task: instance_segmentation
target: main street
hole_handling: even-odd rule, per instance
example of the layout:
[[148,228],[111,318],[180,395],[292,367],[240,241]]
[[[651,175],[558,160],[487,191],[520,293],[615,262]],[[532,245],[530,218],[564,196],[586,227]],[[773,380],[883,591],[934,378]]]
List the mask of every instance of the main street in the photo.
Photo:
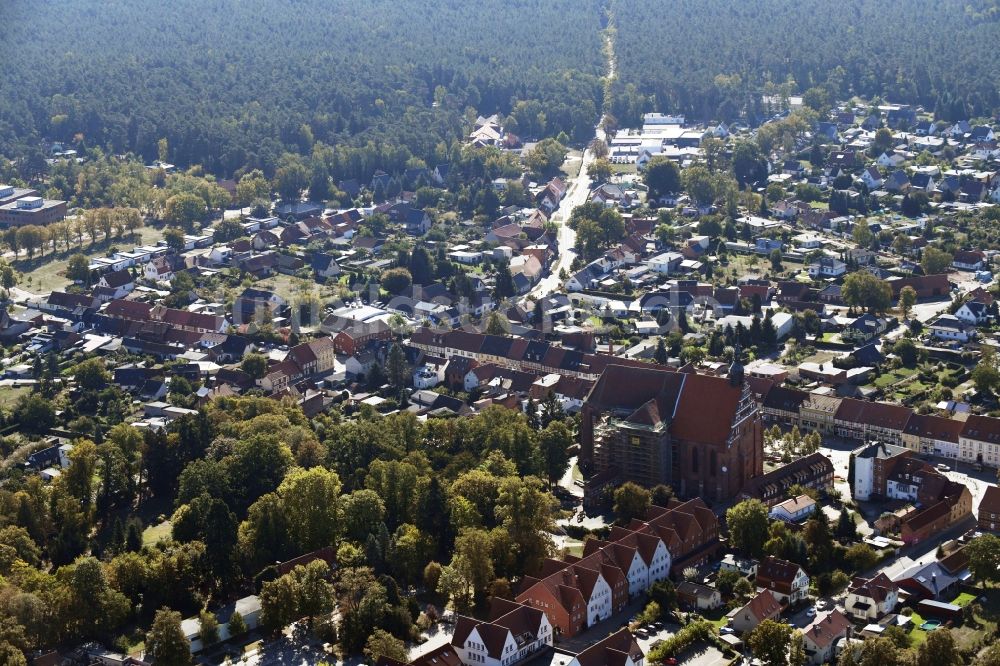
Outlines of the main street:
[[[551,267],[548,275],[537,283],[527,296],[540,299],[560,289],[562,285],[560,274],[564,271],[568,274],[572,269],[572,265],[577,256],[575,231],[568,226],[569,217],[575,207],[586,203],[593,183],[592,179],[588,174],[588,168],[596,157],[591,147],[594,143],[607,141],[604,126],[606,116],[602,116],[595,128],[594,140],[586,147],[580,160],[579,170],[574,178],[569,180],[566,193],[558,209],[551,218],[551,222],[557,225],[558,257]],[[609,55],[607,79],[613,79],[615,75],[614,43],[608,37],[607,42]]]

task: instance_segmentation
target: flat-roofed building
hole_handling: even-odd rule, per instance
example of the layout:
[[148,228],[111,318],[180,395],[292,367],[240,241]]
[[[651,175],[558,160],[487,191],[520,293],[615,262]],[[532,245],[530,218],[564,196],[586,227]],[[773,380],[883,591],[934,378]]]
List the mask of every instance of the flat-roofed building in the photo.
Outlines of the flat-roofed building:
[[67,203],[63,201],[43,199],[37,196],[23,196],[8,203],[0,205],[0,227],[15,227],[29,225],[45,226],[54,222],[64,219],[67,211]]

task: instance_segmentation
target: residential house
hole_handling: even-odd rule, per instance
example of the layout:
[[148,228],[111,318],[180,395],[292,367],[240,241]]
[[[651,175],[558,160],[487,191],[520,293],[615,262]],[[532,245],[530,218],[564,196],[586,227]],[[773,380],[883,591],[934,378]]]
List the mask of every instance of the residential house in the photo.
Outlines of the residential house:
[[848,476],[851,480],[851,494],[855,501],[866,501],[885,498],[888,491],[888,476],[899,459],[913,456],[912,452],[904,447],[877,441],[873,441],[852,451],[849,461],[849,472]]
[[841,401],[834,418],[836,434],[841,437],[863,441],[876,441],[899,445],[902,441],[902,433],[912,412],[910,408],[893,404],[858,400],[851,398],[846,398]]
[[184,270],[185,264],[183,257],[173,254],[168,254],[156,258],[145,264],[143,271],[143,276],[147,281],[156,282],[168,282],[172,280],[177,271]]
[[771,592],[762,589],[746,605],[735,611],[731,620],[731,626],[737,633],[744,634],[752,630],[765,620],[773,620],[778,621],[782,610],[782,606]]
[[902,193],[908,191],[910,187],[910,183],[909,178],[905,172],[901,170],[895,170],[886,179],[882,188],[889,192],[896,193]]
[[779,423],[788,426],[799,425],[801,406],[808,398],[809,394],[801,390],[775,385],[767,391],[762,401],[761,410],[763,419],[767,422]]
[[955,459],[959,458],[959,438],[964,426],[964,421],[928,414],[923,414],[915,412],[910,416],[903,433],[902,444],[911,450],[924,455],[935,455]]
[[954,254],[952,266],[959,270],[976,271],[981,270],[986,264],[986,254],[980,250],[958,250]]
[[234,322],[238,325],[243,323],[268,321],[279,313],[287,304],[284,298],[271,291],[256,288],[248,287],[234,300],[233,311]]
[[880,188],[884,182],[881,174],[876,167],[871,166],[862,173],[861,180],[867,186],[869,190],[876,190]]
[[970,326],[978,326],[987,323],[990,318],[989,309],[986,303],[975,300],[964,302],[954,315],[959,321]]
[[803,569],[797,564],[771,556],[767,556],[759,562],[756,579],[757,587],[771,592],[780,603],[785,606],[792,605],[806,598],[808,594],[809,582],[809,577]]
[[722,606],[722,602],[721,593],[715,588],[691,581],[683,581],[677,585],[676,590],[679,601],[693,609],[698,611],[713,610]]
[[570,637],[624,609],[629,599],[642,594],[656,581],[666,579],[673,569],[704,561],[718,547],[718,520],[700,499],[682,503],[674,500],[669,507],[650,507],[645,520],[634,519],[627,527],[613,527],[607,541],[588,540],[582,558],[570,557],[563,561],[545,560],[540,577],[525,576],[516,598],[518,602],[543,610],[555,630],[564,636]]
[[819,261],[815,261],[808,266],[809,277],[814,279],[839,277],[847,272],[847,264],[840,260],[834,257],[820,257]]
[[456,650],[450,643],[447,643],[407,662],[402,662],[392,658],[384,656],[380,656],[375,662],[375,666],[465,666]]
[[491,621],[482,621],[463,616],[457,616],[451,644],[464,664],[483,664],[501,666],[512,666],[529,658],[539,651],[552,646],[554,641],[554,631],[544,612],[530,606],[495,598],[491,603]]
[[798,523],[807,518],[815,512],[817,508],[816,502],[809,495],[803,494],[796,497],[788,499],[773,506],[770,510],[769,517],[791,523]]
[[976,336],[975,328],[968,325],[963,321],[954,315],[946,314],[942,314],[937,319],[930,323],[929,328],[930,335],[940,340],[951,341],[955,341],[965,343]]
[[849,340],[856,344],[861,343],[866,343],[879,335],[885,331],[888,323],[886,319],[878,317],[870,313],[865,313],[845,326],[842,332],[842,339]]
[[874,622],[895,610],[899,595],[899,586],[887,577],[884,573],[880,572],[875,576],[868,579],[856,577],[852,580],[847,592],[847,598],[845,604],[846,612],[858,621],[868,623]]
[[960,434],[959,443],[959,461],[983,465],[995,468],[1000,466],[1000,419],[979,415],[969,415]]
[[934,192],[936,188],[936,183],[933,176],[928,173],[916,173],[911,176],[911,190],[916,190],[925,192],[929,194]]
[[632,635],[627,629],[622,629],[583,650],[570,660],[567,666],[644,666],[645,656],[641,647]]
[[119,299],[123,298],[133,290],[135,286],[133,277],[130,271],[123,269],[103,274],[97,282],[97,287],[102,287],[113,291],[112,299]]
[[853,630],[853,626],[848,618],[836,608],[834,610],[822,613],[818,613],[811,623],[802,630],[803,638],[803,643],[809,664],[817,665],[831,662],[834,657],[835,644],[842,639],[848,638]]
[[987,486],[986,490],[981,500],[978,512],[978,526],[981,531],[996,532],[1000,531],[1000,487],[991,484]]
[[362,350],[374,341],[383,340],[390,340],[392,336],[392,329],[384,319],[375,319],[370,321],[351,321],[343,328],[335,333],[333,337],[333,343],[337,354],[353,356]]

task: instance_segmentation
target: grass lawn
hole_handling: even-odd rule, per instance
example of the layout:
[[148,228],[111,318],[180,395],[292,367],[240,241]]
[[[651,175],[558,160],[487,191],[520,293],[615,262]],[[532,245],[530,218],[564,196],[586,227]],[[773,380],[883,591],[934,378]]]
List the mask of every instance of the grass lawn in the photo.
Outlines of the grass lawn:
[[158,525],[146,528],[143,533],[143,546],[152,546],[162,539],[168,539],[171,535],[171,522],[165,521]]
[[564,175],[571,179],[576,177],[579,173],[582,163],[582,152],[577,150],[570,150],[567,155],[566,159],[560,168]]
[[64,289],[70,283],[64,274],[70,256],[77,253],[82,253],[90,258],[106,256],[110,247],[116,247],[122,250],[130,250],[137,245],[153,245],[163,237],[163,229],[146,226],[139,230],[137,238],[113,238],[108,242],[103,240],[93,245],[85,242],[81,248],[72,243],[69,250],[62,249],[63,245],[59,244],[60,250],[53,254],[50,246],[44,257],[37,257],[29,263],[26,256],[22,251],[19,259],[14,264],[15,269],[22,273],[18,286],[32,293],[41,293]]
[[913,375],[916,371],[916,369],[904,368],[899,368],[890,372],[884,373],[877,378],[874,382],[874,385],[879,388],[884,388]]
[[913,627],[909,634],[911,647],[915,648],[926,642],[927,632],[919,627],[926,621],[918,612],[914,611],[911,616]]
[[964,607],[976,599],[976,595],[964,592],[960,594],[953,600],[949,603],[962,607]]
[[31,391],[31,387],[10,387],[8,388],[0,389],[0,407],[9,410],[13,408],[17,401],[21,396],[29,394]]
[[716,632],[719,632],[728,622],[726,615],[728,613],[728,609],[726,606],[722,606],[721,608],[709,611],[703,611],[699,613],[715,627]]

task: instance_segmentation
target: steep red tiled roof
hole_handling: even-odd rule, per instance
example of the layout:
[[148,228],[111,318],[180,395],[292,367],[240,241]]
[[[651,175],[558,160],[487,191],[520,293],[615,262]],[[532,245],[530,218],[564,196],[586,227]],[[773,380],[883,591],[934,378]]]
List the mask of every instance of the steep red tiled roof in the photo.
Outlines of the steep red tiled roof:
[[[670,426],[670,433],[678,439],[720,445],[725,445],[731,432],[731,427],[742,395],[742,387],[732,385],[727,379],[699,374],[688,374],[684,383],[673,421]],[[711,417],[706,414],[706,406],[711,406]]]
[[765,589],[759,593],[738,612],[741,613],[748,613],[759,622],[768,619],[772,619],[780,615],[781,607],[775,596]]
[[1000,443],[1000,419],[996,418],[978,415],[970,415],[966,421],[963,429],[961,433],[961,437],[985,442],[996,443]]
[[914,412],[907,423],[904,432],[911,435],[957,443],[965,423],[959,420],[934,415],[922,414]]
[[840,638],[845,637],[852,627],[851,622],[837,609],[824,614],[819,614],[803,632],[804,637],[819,648],[824,649]]
[[871,579],[857,578],[853,579],[848,590],[848,594],[857,594],[871,599],[877,603],[884,601],[892,591],[898,590],[898,585],[890,580],[885,574],[881,572]]
[[579,653],[576,658],[580,666],[620,666],[626,663],[626,659],[630,657],[633,663],[643,660],[644,654],[641,648],[632,635],[627,629],[622,629]]
[[116,318],[143,321],[150,319],[150,313],[152,308],[151,304],[130,300],[119,299],[110,301],[104,309],[104,314]]
[[980,515],[987,514],[1000,514],[1000,487],[993,485],[988,485],[979,505],[979,511]]

